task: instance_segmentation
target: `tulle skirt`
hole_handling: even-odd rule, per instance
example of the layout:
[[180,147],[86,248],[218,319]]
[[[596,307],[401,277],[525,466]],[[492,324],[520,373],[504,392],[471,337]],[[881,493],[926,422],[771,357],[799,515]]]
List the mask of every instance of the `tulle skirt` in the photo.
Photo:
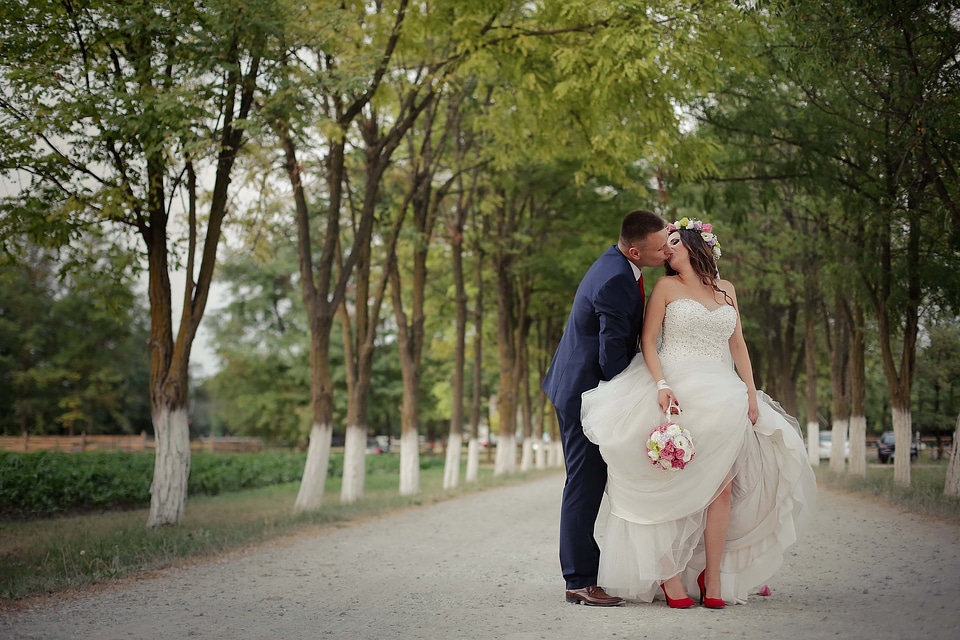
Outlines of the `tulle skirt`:
[[729,604],[745,602],[749,592],[769,580],[780,566],[785,550],[795,542],[808,521],[816,496],[816,483],[796,421],[763,392],[758,393],[760,416],[755,426],[747,418],[747,397],[744,383],[725,362],[702,359],[663,362],[664,373],[680,403],[682,414],[671,419],[690,431],[696,448],[693,460],[681,471],[668,471],[651,464],[645,446],[651,431],[666,419],[657,403],[657,387],[640,356],[619,376],[583,394],[582,424],[587,437],[599,446],[608,467],[607,493],[611,510],[603,533],[598,583],[613,595],[650,602],[659,594],[659,583],[679,573],[690,594],[697,594],[696,578],[705,565],[703,537],[707,508],[726,484],[731,482],[731,520],[721,566],[722,597]]

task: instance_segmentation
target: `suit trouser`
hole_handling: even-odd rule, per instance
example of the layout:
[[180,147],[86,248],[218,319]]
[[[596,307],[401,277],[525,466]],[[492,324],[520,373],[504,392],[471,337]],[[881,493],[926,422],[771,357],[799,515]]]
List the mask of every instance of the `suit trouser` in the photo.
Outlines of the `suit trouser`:
[[558,420],[566,467],[566,477],[561,504],[559,553],[562,572],[568,589],[577,589],[597,584],[600,550],[593,535],[607,479],[607,467],[600,453],[599,447],[587,439],[583,433],[578,407],[575,415],[557,410]]

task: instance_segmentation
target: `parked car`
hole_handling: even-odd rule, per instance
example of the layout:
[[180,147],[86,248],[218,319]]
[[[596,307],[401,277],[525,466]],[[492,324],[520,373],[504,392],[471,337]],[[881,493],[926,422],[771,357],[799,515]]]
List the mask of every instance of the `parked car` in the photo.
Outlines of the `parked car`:
[[[893,431],[888,431],[883,433],[876,443],[877,449],[878,459],[880,463],[886,463],[895,457],[895,435]],[[911,440],[910,447],[910,459],[915,461],[918,457],[918,444]]]
[[366,454],[372,454],[376,455],[386,453],[388,449],[382,445],[377,439],[372,438],[368,438],[366,446]]
[[[828,459],[831,457],[832,437],[832,431],[824,431],[819,433],[819,457],[822,459]],[[844,458],[849,460],[850,450],[850,445],[849,440],[846,440],[844,448]]]

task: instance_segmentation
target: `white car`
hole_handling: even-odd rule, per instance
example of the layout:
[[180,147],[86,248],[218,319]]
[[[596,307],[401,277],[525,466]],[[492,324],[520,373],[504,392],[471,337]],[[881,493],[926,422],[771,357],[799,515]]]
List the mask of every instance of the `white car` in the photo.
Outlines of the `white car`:
[[[831,457],[832,437],[832,431],[824,431],[819,433],[819,457],[822,459],[828,459]],[[846,440],[844,448],[844,458],[848,460],[850,453],[850,445],[849,440]]]

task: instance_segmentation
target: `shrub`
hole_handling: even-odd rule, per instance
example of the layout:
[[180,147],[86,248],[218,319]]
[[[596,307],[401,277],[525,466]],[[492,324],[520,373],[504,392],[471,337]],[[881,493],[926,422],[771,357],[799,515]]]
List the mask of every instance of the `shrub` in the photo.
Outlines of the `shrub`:
[[[149,506],[155,454],[143,452],[94,451],[79,453],[49,452],[14,453],[0,451],[0,517],[30,518],[97,509],[143,508]],[[192,453],[188,495],[211,495],[301,481],[306,457],[304,453],[269,452],[252,454]],[[367,475],[395,475],[399,473],[399,456],[394,453],[366,457]],[[328,478],[343,477],[343,454],[330,454]],[[444,460],[442,456],[420,456],[420,469],[442,467]]]

